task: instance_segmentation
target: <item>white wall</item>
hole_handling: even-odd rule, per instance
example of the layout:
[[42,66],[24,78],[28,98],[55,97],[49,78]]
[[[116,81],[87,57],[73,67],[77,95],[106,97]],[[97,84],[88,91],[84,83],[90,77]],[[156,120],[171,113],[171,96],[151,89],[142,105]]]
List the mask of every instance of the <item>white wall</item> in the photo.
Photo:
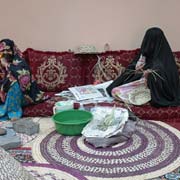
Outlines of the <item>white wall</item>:
[[79,45],[84,44],[92,44],[96,46],[99,51],[103,51],[103,47],[105,43],[109,43],[112,50],[139,48],[146,29],[152,26],[158,26],[162,28],[173,50],[180,50],[180,40],[179,36],[180,32],[180,21],[178,20],[180,15],[180,0],[0,0],[0,23],[0,38],[10,38],[14,40],[21,50],[31,47],[35,49],[44,50],[50,50],[61,51],[75,48]]

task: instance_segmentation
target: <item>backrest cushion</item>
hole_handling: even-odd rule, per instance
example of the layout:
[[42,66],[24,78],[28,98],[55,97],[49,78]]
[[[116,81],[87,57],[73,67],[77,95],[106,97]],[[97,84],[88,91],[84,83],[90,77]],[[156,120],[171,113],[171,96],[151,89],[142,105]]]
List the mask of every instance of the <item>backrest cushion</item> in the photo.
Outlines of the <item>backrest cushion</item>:
[[[91,84],[97,81],[104,82],[113,79],[117,78],[124,70],[127,66],[139,52],[139,49],[130,50],[110,51],[102,53],[92,54],[82,54],[76,55],[71,52],[64,52],[42,51],[36,50],[28,48],[24,53],[26,59],[30,66],[33,76],[36,80],[41,90],[49,92],[51,91],[58,92],[65,90],[69,87],[82,85],[87,84]],[[180,51],[175,51],[177,52],[173,52],[178,68],[180,75]]]
[[88,55],[84,65],[85,71],[85,80],[86,84],[90,84],[96,81],[104,82],[107,81],[117,78],[124,70],[127,66],[133,59],[139,51],[140,50],[136,49],[134,50],[127,50],[115,51],[111,51],[103,53],[92,55]]
[[82,71],[82,67],[81,62],[79,59],[75,58],[74,54],[71,52],[59,52],[45,51],[41,51],[32,49],[28,48],[30,49],[27,49],[25,54],[28,59],[29,60],[27,60],[30,66],[33,76],[37,82],[41,90],[48,92],[49,91],[59,92],[63,90],[65,90],[69,87],[82,85],[83,81],[83,79],[81,75]]

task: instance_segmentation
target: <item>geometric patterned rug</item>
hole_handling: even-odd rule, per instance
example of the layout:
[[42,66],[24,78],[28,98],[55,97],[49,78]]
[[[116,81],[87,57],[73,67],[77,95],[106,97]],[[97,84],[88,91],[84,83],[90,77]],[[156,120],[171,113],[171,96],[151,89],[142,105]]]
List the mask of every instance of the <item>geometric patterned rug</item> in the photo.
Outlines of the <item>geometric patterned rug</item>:
[[78,173],[75,172],[70,170],[70,168],[68,171],[68,169],[61,166],[55,166],[48,164],[41,164],[27,163],[22,165],[27,169],[30,174],[38,180],[86,180],[88,179]]
[[139,121],[136,130],[131,139],[126,142],[117,144],[111,147],[103,148],[96,148],[89,144],[80,136],[64,136],[59,134],[54,130],[46,133],[49,134],[37,137],[33,145],[32,151],[34,160],[39,163],[51,164],[54,167],[61,167],[68,172],[74,172],[80,176],[85,177],[90,180],[98,179],[109,180],[113,178],[113,180],[130,179],[139,180],[150,179],[161,176],[172,171],[180,166],[180,131],[177,130],[162,122],[153,121],[144,121]]
[[8,153],[15,159],[21,163],[35,163],[35,161],[32,156],[32,152],[31,148],[27,147],[18,147],[20,148],[16,148],[7,150]]

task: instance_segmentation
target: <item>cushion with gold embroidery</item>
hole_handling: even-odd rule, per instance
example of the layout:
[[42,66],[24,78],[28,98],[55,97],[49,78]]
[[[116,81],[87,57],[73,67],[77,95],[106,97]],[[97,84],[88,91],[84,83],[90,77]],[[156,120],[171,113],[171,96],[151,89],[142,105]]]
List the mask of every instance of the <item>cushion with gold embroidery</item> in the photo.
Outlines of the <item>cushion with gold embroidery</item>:
[[72,52],[62,52],[44,51],[40,51],[28,48],[26,51],[33,76],[37,82],[41,90],[45,91],[60,92],[60,91],[68,89],[69,87],[82,85],[83,81],[83,77],[81,77],[82,72],[82,68],[81,61],[77,58],[76,58]]
[[128,65],[133,59],[137,54],[139,51],[139,49],[134,49],[136,50],[127,50],[113,51],[109,51],[107,52],[94,55],[90,55],[86,56],[86,61],[84,62],[85,64],[84,66],[86,74],[85,78],[86,80],[86,84],[90,84],[96,81],[104,82],[107,81],[115,79],[123,72]]

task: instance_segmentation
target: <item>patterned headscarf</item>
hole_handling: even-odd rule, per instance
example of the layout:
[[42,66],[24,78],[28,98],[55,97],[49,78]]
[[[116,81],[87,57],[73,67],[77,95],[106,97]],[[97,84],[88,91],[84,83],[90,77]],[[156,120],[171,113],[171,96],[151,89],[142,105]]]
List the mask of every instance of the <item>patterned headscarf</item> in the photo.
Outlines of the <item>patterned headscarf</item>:
[[0,41],[0,53],[1,55],[6,52],[7,53],[9,53],[13,55],[13,56],[17,56],[16,55],[22,58],[23,56],[22,52],[21,52],[14,42],[15,41],[13,41],[9,39],[4,39]]
[[[30,68],[26,61],[22,56],[22,54],[13,41],[9,39],[4,39],[0,41],[0,55],[1,53],[3,58],[4,56],[6,59],[7,60],[12,61],[9,66],[7,70],[6,70],[9,75],[10,73],[10,76],[6,76],[2,83],[0,84],[3,88],[0,87],[5,93],[8,92],[9,88],[10,88],[12,83],[14,83],[14,79],[16,79],[18,82],[21,90],[23,94],[24,99],[23,101],[23,105],[26,105],[41,101],[42,101],[44,92],[40,91],[37,85],[36,81],[32,80],[31,75]],[[14,77],[12,78],[8,78],[10,77]],[[8,57],[9,55],[10,57],[10,58]],[[7,82],[4,81],[7,80]],[[3,84],[6,83],[5,85]]]

